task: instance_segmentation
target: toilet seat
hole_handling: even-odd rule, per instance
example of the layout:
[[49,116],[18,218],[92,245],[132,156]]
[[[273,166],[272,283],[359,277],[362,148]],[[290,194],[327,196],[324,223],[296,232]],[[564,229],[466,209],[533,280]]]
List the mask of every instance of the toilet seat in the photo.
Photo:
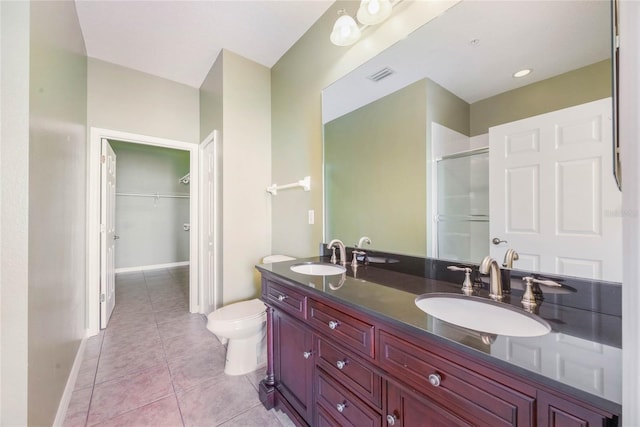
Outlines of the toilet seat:
[[262,301],[258,299],[249,300],[235,303],[223,307],[209,314],[208,318],[209,321],[224,322],[232,322],[252,320],[253,319],[262,317],[265,313],[266,307]]

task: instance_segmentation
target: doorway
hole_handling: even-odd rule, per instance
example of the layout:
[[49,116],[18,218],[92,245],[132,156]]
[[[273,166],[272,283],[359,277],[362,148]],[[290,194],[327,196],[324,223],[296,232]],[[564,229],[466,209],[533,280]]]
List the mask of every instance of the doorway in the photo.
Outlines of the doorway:
[[101,225],[100,213],[101,205],[100,165],[101,161],[101,143],[102,139],[119,141],[130,144],[135,144],[180,150],[188,152],[189,164],[189,177],[188,194],[190,239],[188,244],[189,258],[189,311],[193,313],[200,312],[200,293],[198,276],[199,247],[198,243],[199,223],[198,206],[199,196],[199,145],[185,142],[123,132],[97,128],[91,128],[88,155],[88,185],[87,234],[88,238],[87,259],[87,327],[89,336],[97,334],[103,326],[100,321],[101,294],[100,289],[102,267],[100,259]]

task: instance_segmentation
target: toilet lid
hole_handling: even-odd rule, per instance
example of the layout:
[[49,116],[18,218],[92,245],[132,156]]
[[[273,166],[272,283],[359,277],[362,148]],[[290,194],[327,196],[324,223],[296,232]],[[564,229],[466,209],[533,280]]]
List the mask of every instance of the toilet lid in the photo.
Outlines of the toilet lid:
[[268,255],[270,256],[265,256],[262,260],[262,264],[275,263],[285,261],[295,260],[295,258],[285,255]]
[[243,301],[227,305],[213,312],[209,316],[210,319],[214,319],[226,321],[233,321],[261,316],[265,313],[266,307],[262,301],[258,299],[253,299],[251,300]]

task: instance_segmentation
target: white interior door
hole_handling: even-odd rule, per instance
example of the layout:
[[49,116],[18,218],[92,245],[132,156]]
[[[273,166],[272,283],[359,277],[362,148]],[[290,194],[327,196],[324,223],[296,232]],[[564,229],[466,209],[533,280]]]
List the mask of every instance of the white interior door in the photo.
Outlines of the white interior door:
[[220,238],[220,217],[219,212],[221,192],[219,186],[222,178],[219,160],[220,138],[218,131],[213,131],[212,135],[203,143],[202,156],[202,170],[202,211],[201,215],[202,221],[201,247],[202,261],[201,265],[202,291],[201,312],[210,313],[219,307],[221,303],[219,284],[220,273],[217,260],[220,256],[218,245]]
[[490,255],[501,263],[507,248],[512,248],[519,253],[519,260],[514,263],[515,268],[597,279],[621,281],[622,252],[621,241],[621,196],[611,172],[612,158],[612,100],[608,98],[490,128],[490,238],[502,240],[508,243],[491,244]]
[[101,265],[100,270],[101,274],[100,287],[100,329],[106,328],[110,317],[115,306],[115,242],[118,237],[115,233],[115,203],[116,181],[116,155],[112,148],[106,139],[102,139],[101,156]]

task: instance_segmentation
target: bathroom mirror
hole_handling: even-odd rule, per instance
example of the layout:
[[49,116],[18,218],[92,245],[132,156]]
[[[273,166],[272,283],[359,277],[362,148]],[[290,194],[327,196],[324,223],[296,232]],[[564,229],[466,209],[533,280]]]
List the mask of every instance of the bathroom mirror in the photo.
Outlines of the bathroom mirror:
[[[489,151],[489,131],[502,125],[612,97],[612,32],[611,4],[606,1],[537,2],[465,1],[457,4],[415,32],[323,90],[325,242],[337,237],[352,247],[362,235],[372,238],[371,249],[394,253],[479,263],[483,256],[493,253],[492,237],[489,193],[498,194],[488,185],[491,166]],[[621,268],[563,269],[528,261],[525,255],[513,268],[615,281],[621,281]],[[597,165],[606,184],[593,187],[594,200],[616,192],[611,156]],[[594,215],[594,230],[605,222],[621,222],[616,199]],[[566,187],[564,192],[538,192],[536,198],[553,200],[559,206],[572,204]],[[615,225],[602,243],[621,248],[621,230]],[[612,134],[613,102],[609,99],[609,106],[601,132]],[[530,75],[517,79],[513,73],[530,68]],[[520,246],[526,242],[526,231],[519,238]],[[507,250],[509,243],[501,242],[497,244]],[[518,194],[518,188],[511,188],[511,194]]]

